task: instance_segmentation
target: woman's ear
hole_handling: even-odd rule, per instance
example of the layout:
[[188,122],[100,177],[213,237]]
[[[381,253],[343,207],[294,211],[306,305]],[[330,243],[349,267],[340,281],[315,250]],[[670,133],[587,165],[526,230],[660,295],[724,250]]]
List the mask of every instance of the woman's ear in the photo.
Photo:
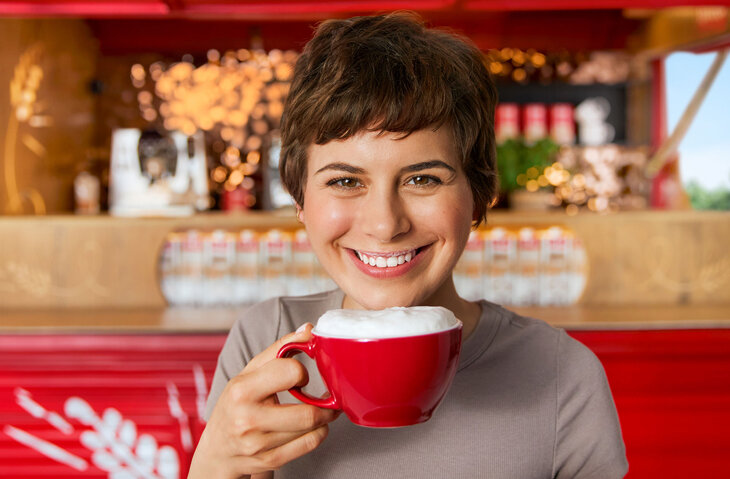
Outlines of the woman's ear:
[[297,220],[301,223],[304,223],[304,213],[302,208],[299,204],[295,203],[296,213]]

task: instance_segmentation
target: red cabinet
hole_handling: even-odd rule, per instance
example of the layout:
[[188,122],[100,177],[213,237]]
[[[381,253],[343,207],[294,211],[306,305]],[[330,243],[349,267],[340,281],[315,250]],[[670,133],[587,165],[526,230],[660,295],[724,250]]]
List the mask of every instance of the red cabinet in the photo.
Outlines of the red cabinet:
[[186,476],[193,449],[203,427],[200,416],[225,335],[0,335],[0,478],[96,477],[175,479]]
[[614,331],[576,331],[569,333],[593,350],[601,360],[605,368],[618,410],[629,463],[629,478],[683,479],[688,478],[728,478],[730,473],[730,368],[730,329],[678,330]]
[[[83,335],[0,335],[0,478],[146,478],[163,479],[185,477],[195,444],[204,426],[200,417],[219,352],[225,340],[225,334]],[[603,361],[613,392],[621,421],[630,467],[628,478],[722,478],[730,468],[730,355],[730,329],[619,331],[574,331],[569,333],[590,347]]]

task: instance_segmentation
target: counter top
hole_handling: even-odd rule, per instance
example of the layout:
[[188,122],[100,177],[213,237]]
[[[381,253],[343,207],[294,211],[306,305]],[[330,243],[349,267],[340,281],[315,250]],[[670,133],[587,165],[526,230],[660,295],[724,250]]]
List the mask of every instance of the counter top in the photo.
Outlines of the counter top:
[[[223,309],[164,308],[160,309],[106,310],[17,310],[0,312],[0,334],[89,333],[186,333],[225,334],[241,313],[242,309]],[[508,307],[520,314],[542,319],[554,326],[573,330],[584,329],[600,330],[605,329],[689,329],[730,328],[730,304],[718,305],[687,306],[655,305],[637,306],[612,306],[580,305],[561,307]]]

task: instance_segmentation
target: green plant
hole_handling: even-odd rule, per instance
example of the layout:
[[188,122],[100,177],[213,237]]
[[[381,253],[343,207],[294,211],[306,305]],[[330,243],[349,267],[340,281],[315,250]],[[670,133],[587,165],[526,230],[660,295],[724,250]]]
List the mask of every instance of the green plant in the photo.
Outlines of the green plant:
[[730,190],[726,187],[721,187],[711,190],[706,189],[695,181],[690,181],[685,187],[687,193],[693,208],[699,210],[730,210]]
[[555,161],[555,157],[560,147],[551,139],[545,138],[529,145],[525,143],[523,138],[507,140],[497,146],[497,163],[500,176],[500,188],[505,193],[524,188],[524,183],[520,184],[517,180],[519,175],[524,174],[531,168],[536,168],[540,174]]

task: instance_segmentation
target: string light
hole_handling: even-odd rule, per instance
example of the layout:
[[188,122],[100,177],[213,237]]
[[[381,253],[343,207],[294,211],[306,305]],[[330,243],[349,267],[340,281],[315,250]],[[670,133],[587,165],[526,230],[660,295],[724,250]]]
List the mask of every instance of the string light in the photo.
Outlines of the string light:
[[[278,128],[298,53],[293,51],[272,50],[267,53],[262,50],[241,49],[222,52],[211,48],[206,54],[206,63],[197,67],[193,63],[193,55],[185,54],[181,61],[167,65],[161,62],[152,63],[146,72],[141,63],[130,67],[130,79],[138,90],[137,99],[140,115],[148,122],[157,121],[169,131],[179,130],[188,136],[202,130],[208,132],[212,149],[218,156],[220,164],[211,170],[210,179],[228,192],[242,185],[253,191],[255,180],[248,176],[258,172],[264,138],[272,129]],[[21,110],[20,115],[29,114]]]

